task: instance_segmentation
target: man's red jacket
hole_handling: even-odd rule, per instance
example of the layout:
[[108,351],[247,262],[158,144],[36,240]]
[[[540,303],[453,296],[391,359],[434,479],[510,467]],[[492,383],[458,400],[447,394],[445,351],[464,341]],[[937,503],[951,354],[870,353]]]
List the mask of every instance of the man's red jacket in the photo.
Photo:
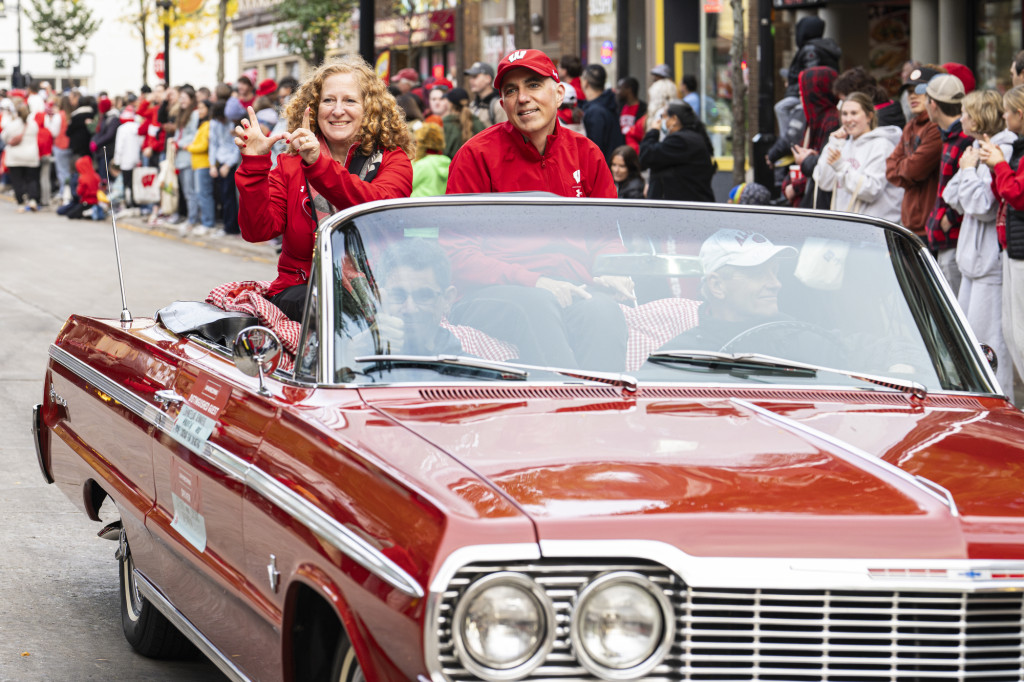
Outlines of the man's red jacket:
[[276,294],[289,287],[305,283],[309,277],[317,225],[311,201],[307,194],[307,184],[339,210],[369,201],[410,196],[412,186],[412,166],[406,153],[399,148],[391,151],[384,151],[382,161],[372,181],[367,182],[350,173],[347,167],[353,158],[351,149],[345,165],[339,164],[322,151],[314,165],[306,165],[298,155],[281,153],[277,158],[277,166],[271,171],[271,155],[243,155],[235,179],[239,194],[239,225],[243,238],[250,242],[262,242],[283,234],[282,249],[278,263],[278,276],[268,289],[268,294]]
[[446,194],[453,194],[527,191],[546,191],[568,197],[590,197],[615,198],[617,194],[611,174],[602,152],[591,140],[557,124],[554,133],[548,136],[544,154],[539,153],[509,121],[490,127],[474,136],[457,152],[450,166]]

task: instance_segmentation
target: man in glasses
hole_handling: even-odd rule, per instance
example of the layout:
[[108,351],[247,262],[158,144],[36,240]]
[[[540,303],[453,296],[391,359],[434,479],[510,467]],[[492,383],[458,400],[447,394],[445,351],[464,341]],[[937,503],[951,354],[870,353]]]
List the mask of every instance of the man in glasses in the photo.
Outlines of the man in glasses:
[[353,340],[356,355],[380,353],[410,355],[462,354],[463,349],[457,338],[440,324],[457,296],[456,288],[451,284],[451,273],[448,258],[435,241],[423,239],[407,239],[390,246],[384,253],[377,273],[380,296],[380,304],[371,329],[356,336]]

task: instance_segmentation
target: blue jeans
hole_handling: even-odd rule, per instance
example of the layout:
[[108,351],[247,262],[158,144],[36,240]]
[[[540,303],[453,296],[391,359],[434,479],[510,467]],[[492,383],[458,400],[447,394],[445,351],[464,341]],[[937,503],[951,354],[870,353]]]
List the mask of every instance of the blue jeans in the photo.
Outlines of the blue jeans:
[[192,168],[178,168],[178,179],[187,208],[187,217],[188,223],[194,225],[199,223],[199,203],[196,188],[194,172]]
[[[203,227],[214,227],[215,219],[214,179],[210,176],[209,168],[193,169],[196,197]],[[191,222],[192,211],[190,199],[189,213]]]

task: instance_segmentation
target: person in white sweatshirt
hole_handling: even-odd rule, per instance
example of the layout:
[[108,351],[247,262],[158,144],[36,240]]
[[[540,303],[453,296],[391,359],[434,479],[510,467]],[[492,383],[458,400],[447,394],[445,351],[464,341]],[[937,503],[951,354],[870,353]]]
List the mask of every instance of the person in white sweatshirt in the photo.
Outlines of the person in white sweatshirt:
[[2,112],[2,131],[0,137],[4,143],[4,159],[19,208],[18,213],[37,211],[40,198],[39,177],[40,159],[38,145],[38,124],[24,101],[16,98],[10,104],[5,106]]
[[898,222],[904,190],[889,183],[886,178],[886,160],[900,140],[902,132],[897,126],[877,127],[877,116],[872,99],[864,93],[855,92],[842,102],[840,112],[841,127],[832,134],[821,155],[822,161],[815,168],[813,177],[820,189],[833,192],[833,210],[863,214]]
[[991,185],[992,175],[987,165],[980,162],[979,148],[981,140],[988,138],[989,142],[999,146],[1005,158],[1011,158],[1017,135],[1004,127],[1002,95],[994,90],[975,90],[963,98],[961,121],[963,132],[975,139],[973,146],[967,148],[960,158],[959,169],[943,190],[943,199],[963,217],[956,248],[956,263],[962,274],[958,300],[979,342],[990,345],[999,360],[996,376],[1003,390],[1013,396],[1013,363],[1002,331],[1002,264],[996,224],[999,202],[994,196]]

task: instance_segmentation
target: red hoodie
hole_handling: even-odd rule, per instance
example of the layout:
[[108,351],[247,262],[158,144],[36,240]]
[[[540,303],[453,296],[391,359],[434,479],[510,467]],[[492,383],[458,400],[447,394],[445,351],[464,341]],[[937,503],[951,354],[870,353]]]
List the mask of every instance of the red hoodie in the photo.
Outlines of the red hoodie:
[[543,157],[509,121],[492,126],[472,137],[456,154],[450,166],[446,194],[528,191],[546,191],[568,197],[617,198],[617,192],[605,157],[597,145],[584,136],[556,124],[554,134],[548,136]]
[[93,167],[91,157],[87,156],[82,156],[75,163],[75,168],[79,175],[77,187],[77,193],[79,198],[79,202],[88,205],[94,205],[98,203],[97,194],[100,183],[100,178]]
[[159,106],[151,105],[145,108],[140,106],[139,114],[143,116],[143,121],[139,127],[139,134],[145,138],[141,149],[151,149],[154,155],[164,151],[166,134],[162,128],[158,120]]

